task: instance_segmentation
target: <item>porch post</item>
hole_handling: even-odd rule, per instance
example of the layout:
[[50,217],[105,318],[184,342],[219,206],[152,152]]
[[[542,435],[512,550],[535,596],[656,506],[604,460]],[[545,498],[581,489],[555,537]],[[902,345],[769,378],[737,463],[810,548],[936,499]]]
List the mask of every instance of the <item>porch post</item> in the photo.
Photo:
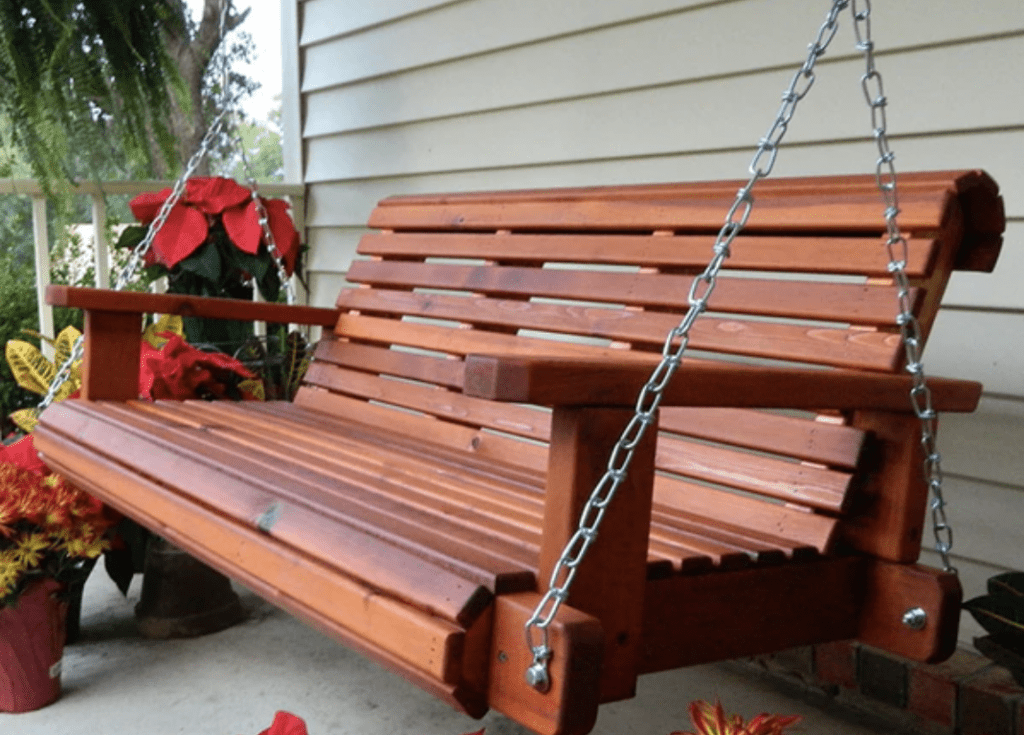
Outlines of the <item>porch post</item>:
[[104,197],[100,194],[92,194],[92,210],[94,241],[95,284],[97,288],[105,289],[109,288],[110,267],[109,262],[109,248],[106,238],[105,226],[106,222],[106,207]]
[[[33,225],[36,284],[40,333],[52,339],[54,335],[53,308],[45,303],[45,291],[50,282],[50,261],[47,216],[47,199],[43,196],[33,196]],[[42,354],[50,359],[54,357],[53,348],[44,341],[41,345]]]

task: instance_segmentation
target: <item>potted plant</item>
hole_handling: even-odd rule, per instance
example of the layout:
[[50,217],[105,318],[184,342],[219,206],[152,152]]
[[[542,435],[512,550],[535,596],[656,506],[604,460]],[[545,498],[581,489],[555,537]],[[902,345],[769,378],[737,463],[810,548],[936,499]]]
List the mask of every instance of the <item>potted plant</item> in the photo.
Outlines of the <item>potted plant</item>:
[[975,638],[975,647],[996,663],[1008,669],[1019,684],[1024,687],[1024,572],[1011,571],[994,576],[987,581],[988,594],[971,599],[964,603],[964,607],[990,635]]
[[[153,541],[148,532],[127,519],[122,519],[115,530],[113,548],[106,549],[105,567],[121,591],[126,594],[134,573],[148,569],[149,575],[144,581],[142,599],[136,609],[141,633],[154,638],[196,635],[219,630],[241,621],[245,617],[237,596],[231,589],[229,580],[159,539]],[[151,399],[263,399],[263,383],[239,362],[227,355],[201,351],[184,341],[181,317],[165,316],[147,328],[141,342],[139,395]],[[43,396],[81,333],[69,326],[53,342],[56,361],[50,362],[35,345],[21,340],[9,340],[4,351],[19,386]],[[73,641],[77,634],[82,590],[92,562],[83,564],[78,575],[67,581],[67,641]],[[56,392],[55,400],[76,396],[81,382],[81,364],[72,364],[67,380]],[[23,409],[12,414],[11,418],[26,434],[33,430],[38,420],[37,409]]]
[[0,711],[19,712],[37,709],[58,699],[60,692],[60,665],[65,638],[66,594],[68,586],[84,579],[96,558],[110,545],[106,534],[115,519],[98,500],[72,486],[60,477],[49,472],[37,456],[29,436],[9,446],[0,446]]
[[[252,299],[254,285],[266,301],[277,301],[282,287],[282,268],[286,277],[293,273],[300,250],[299,236],[289,215],[289,204],[283,200],[258,197],[232,179],[221,177],[195,177],[186,182],[183,194],[170,210],[166,220],[155,232],[151,248],[144,255],[151,276],[167,276],[168,292],[205,296]],[[185,318],[185,333],[189,342],[195,345],[216,345],[226,352],[232,352],[252,335],[252,323]],[[171,192],[171,188],[156,192],[143,193],[131,200],[130,208],[141,224],[125,228],[115,247],[134,248],[143,240]],[[276,255],[282,265],[278,268],[267,234],[271,234]],[[267,222],[261,222],[260,207]]]

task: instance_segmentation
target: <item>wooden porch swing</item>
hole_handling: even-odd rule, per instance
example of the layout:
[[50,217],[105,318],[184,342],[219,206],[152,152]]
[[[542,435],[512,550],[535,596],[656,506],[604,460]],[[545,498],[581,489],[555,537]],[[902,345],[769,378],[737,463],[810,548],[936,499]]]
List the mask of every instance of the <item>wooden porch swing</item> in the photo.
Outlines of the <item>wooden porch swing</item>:
[[[742,181],[400,197],[383,200],[369,218],[370,227],[334,310],[51,286],[49,303],[87,310],[83,398],[51,405],[42,415],[35,444],[51,468],[270,600],[475,717],[493,707],[539,733],[587,733],[601,703],[631,697],[639,674],[851,637],[920,661],[940,661],[954,651],[961,591],[956,576],[917,565],[928,495],[917,418],[907,399],[914,378],[902,373],[906,353],[893,317],[897,289],[887,266],[876,176],[832,176],[759,182],[754,212],[732,244],[708,314],[688,331],[692,351],[662,394],[661,407],[632,453],[632,464],[548,629],[548,687],[523,677],[536,663],[537,646],[523,629],[542,599],[651,371],[661,361],[666,332],[676,327]],[[295,403],[152,402],[137,400],[141,314],[153,312],[329,326]],[[931,172],[900,176],[900,226],[907,243],[908,304],[926,338],[953,270],[991,271],[1000,247],[1005,218],[996,184],[982,172]],[[971,411],[982,393],[974,381],[929,380],[935,410]]]

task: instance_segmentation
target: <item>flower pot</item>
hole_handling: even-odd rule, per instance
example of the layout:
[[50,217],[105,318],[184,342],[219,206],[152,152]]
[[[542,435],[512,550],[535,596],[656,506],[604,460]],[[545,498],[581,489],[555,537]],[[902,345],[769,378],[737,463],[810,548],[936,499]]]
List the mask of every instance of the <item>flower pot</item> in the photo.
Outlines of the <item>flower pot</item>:
[[228,578],[160,537],[152,537],[148,546],[140,602],[136,605],[135,612],[140,634],[145,638],[160,639],[194,637],[217,632],[242,622],[245,618],[245,612]]
[[0,609],[0,712],[25,712],[41,708],[57,700],[61,693],[60,679],[65,630],[67,603],[59,597],[63,586],[51,579],[40,579],[30,583],[20,596],[16,605]]

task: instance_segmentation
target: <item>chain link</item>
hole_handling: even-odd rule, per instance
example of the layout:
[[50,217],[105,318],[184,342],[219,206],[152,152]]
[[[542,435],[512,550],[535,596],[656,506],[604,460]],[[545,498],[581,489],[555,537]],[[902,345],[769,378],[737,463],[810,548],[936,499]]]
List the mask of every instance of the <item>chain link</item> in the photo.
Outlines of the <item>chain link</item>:
[[849,0],[833,0],[833,4],[809,49],[806,60],[793,77],[782,97],[782,103],[765,137],[761,139],[749,167],[750,178],[739,190],[713,246],[713,257],[703,272],[693,280],[689,295],[689,308],[678,326],[667,335],[662,350],[662,359],[642,389],[636,403],[634,416],[621,435],[611,453],[606,471],[593,490],[582,512],[577,529],[566,545],[552,572],[547,589],[525,626],[526,641],[533,655],[532,663],[526,673],[526,681],[543,693],[550,688],[549,664],[552,654],[549,637],[549,629],[562,603],[567,599],[573,579],[588,549],[597,537],[599,527],[606,511],[627,472],[637,445],[653,423],[664,389],[678,369],[690,340],[689,333],[694,323],[707,308],[708,302],[716,287],[719,272],[730,253],[731,244],[747,224],[754,204],[752,190],[756,183],[770,174],[775,164],[779,147],[798,104],[807,95],[815,80],[814,68],[818,60],[825,52],[837,32],[839,13],[849,5]]
[[886,248],[889,261],[888,269],[897,287],[898,311],[896,322],[900,329],[905,355],[906,369],[912,376],[910,402],[920,422],[923,454],[923,477],[932,497],[930,505],[936,549],[946,573],[958,573],[950,558],[953,541],[953,531],[946,516],[941,458],[936,445],[937,417],[932,405],[931,392],[927,384],[922,357],[923,342],[920,325],[912,310],[909,279],[906,274],[908,244],[898,225],[899,210],[895,156],[889,144],[885,110],[887,105],[882,77],[876,67],[874,45],[871,33],[871,0],[852,0],[851,10],[858,49],[864,54],[866,68],[860,82],[871,113],[872,130],[879,154],[876,165],[876,181],[884,203],[887,232]]

